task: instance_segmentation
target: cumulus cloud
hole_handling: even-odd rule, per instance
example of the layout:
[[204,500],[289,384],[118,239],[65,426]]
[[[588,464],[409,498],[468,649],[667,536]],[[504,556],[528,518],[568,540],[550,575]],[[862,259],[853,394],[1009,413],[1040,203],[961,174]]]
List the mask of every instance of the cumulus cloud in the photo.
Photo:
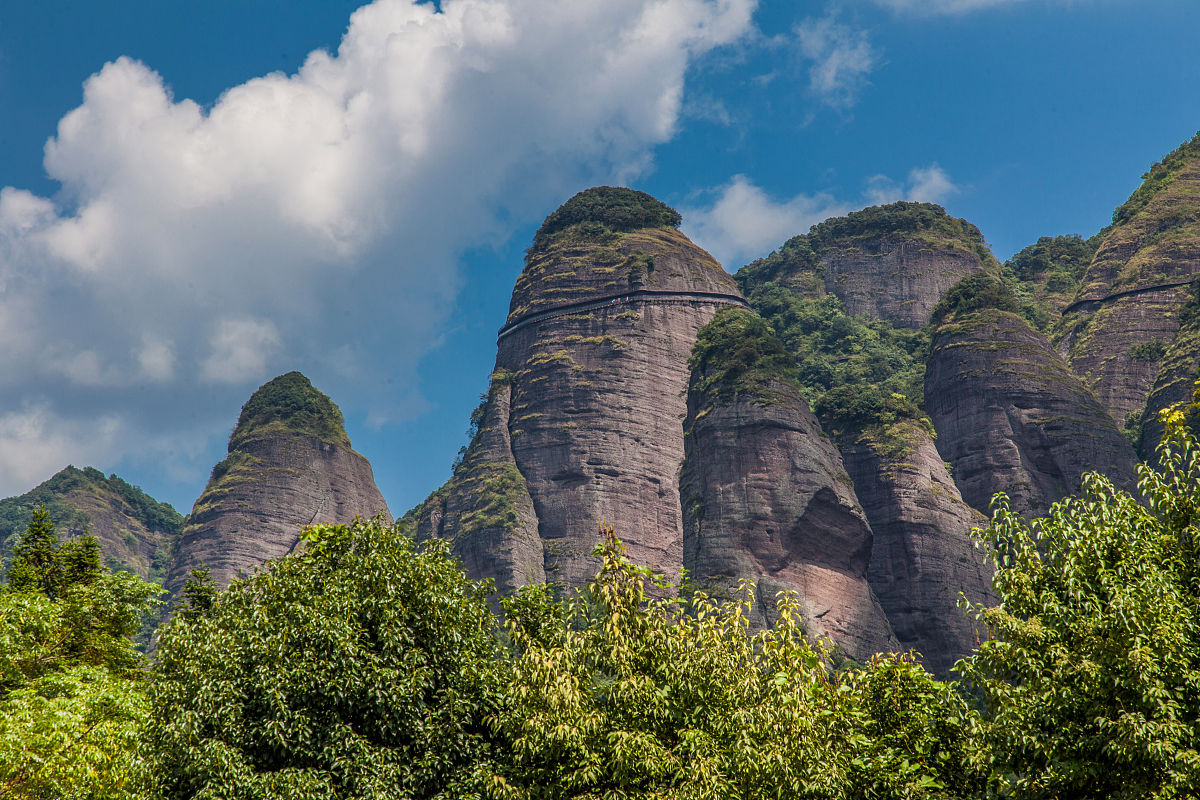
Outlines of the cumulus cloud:
[[872,177],[867,183],[861,199],[854,201],[840,200],[829,194],[799,195],[783,200],[774,199],[744,175],[737,175],[710,193],[713,198],[710,203],[682,209],[685,232],[731,271],[756,258],[767,255],[792,236],[808,232],[811,226],[833,216],[838,216],[858,208],[904,200],[924,202],[939,202],[958,191],[946,172],[936,164],[911,170],[905,183],[896,182],[882,175]]
[[849,207],[827,195],[800,195],[778,202],[743,175],[736,175],[725,185],[717,190],[715,199],[710,205],[683,209],[685,232],[695,241],[710,252],[728,269],[735,270],[743,263],[769,252],[794,235],[807,232],[811,226],[825,219],[848,211]]
[[837,21],[833,13],[821,18],[804,19],[795,29],[796,41],[800,54],[808,65],[809,89],[824,103],[835,108],[846,109],[854,105],[861,90],[867,85],[868,77],[879,61],[878,54],[870,42],[868,33]]
[[0,415],[0,485],[32,487],[72,462],[82,465],[97,462],[107,456],[126,431],[119,417],[111,414],[91,419],[65,419],[55,413],[46,400],[40,400],[15,411]]
[[[118,57],[84,82],[82,105],[66,114],[45,149],[45,170],[62,188],[52,199],[9,186],[0,190],[0,406],[17,409],[32,398],[55,398],[6,423],[29,443],[61,424],[52,458],[107,463],[137,453],[184,417],[215,430],[228,429],[225,416],[201,418],[216,398],[244,398],[247,388],[298,364],[316,364],[329,371],[324,389],[345,398],[348,387],[375,398],[374,416],[383,421],[402,410],[383,378],[407,382],[453,306],[459,280],[456,255],[504,237],[513,220],[528,220],[582,184],[628,178],[649,166],[653,146],[673,136],[684,106],[684,76],[695,57],[747,34],[756,0],[447,0],[440,4],[380,0],[355,12],[336,53],[312,52],[294,74],[273,73],[227,89],[209,108],[171,94],[168,77],[133,59]],[[34,473],[8,465],[21,449],[0,448],[0,495],[24,490]],[[100,437],[73,450],[66,444],[85,420],[116,420],[121,436]]]
[[869,179],[865,197],[872,204],[882,204],[905,200],[915,202],[941,203],[959,191],[946,172],[935,163],[924,167],[915,168],[910,171],[906,182],[898,182],[884,175],[878,175]]

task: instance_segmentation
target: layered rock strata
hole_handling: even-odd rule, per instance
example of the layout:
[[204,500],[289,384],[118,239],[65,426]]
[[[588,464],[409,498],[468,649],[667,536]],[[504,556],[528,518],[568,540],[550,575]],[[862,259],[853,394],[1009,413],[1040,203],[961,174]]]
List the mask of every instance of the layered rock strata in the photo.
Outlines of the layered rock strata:
[[1181,316],[1182,324],[1164,353],[1140,419],[1138,450],[1140,457],[1149,462],[1157,462],[1156,449],[1165,430],[1159,418],[1162,411],[1177,403],[1188,403],[1193,400],[1197,381],[1200,377],[1200,297],[1193,296]]
[[1178,314],[1188,299],[1187,285],[1200,274],[1200,134],[1153,166],[1142,186],[1114,214],[1114,224],[1100,246],[1086,272],[1078,296],[1065,310],[1057,337],[1073,371],[1091,386],[1119,426],[1125,423],[1128,415],[1142,411],[1166,350],[1178,327]]
[[[454,552],[475,566],[474,575],[496,577],[500,589],[538,578],[568,586],[580,586],[594,575],[598,522],[610,523],[628,546],[631,558],[676,579],[683,562],[678,475],[684,452],[681,422],[686,411],[687,359],[698,330],[723,306],[744,303],[733,281],[713,258],[674,228],[679,216],[646,194],[604,187],[579,194],[546,220],[516,284],[509,318],[499,337],[496,367],[480,430],[451,481],[410,516],[418,536],[440,535],[452,541]],[[496,494],[485,479],[469,480],[478,464],[508,476],[514,513],[479,528],[453,510],[487,508]],[[572,208],[596,208],[611,199],[660,217],[637,216],[632,222],[610,212],[611,206],[555,226]]]
[[294,371],[266,383],[246,402],[230,440],[227,458],[218,464],[187,521],[165,587],[176,594],[194,567],[208,567],[219,587],[296,548],[302,528],[313,524],[350,522],[356,515],[366,517],[382,514],[390,523],[391,518],[367,460],[351,448],[338,408],[301,374]]
[[983,627],[958,606],[962,596],[972,603],[992,603],[991,570],[983,561],[969,531],[986,524],[986,518],[963,501],[928,432],[921,424],[903,422],[904,431],[891,431],[906,442],[900,451],[891,451],[864,437],[842,443],[841,453],[873,532],[873,544],[867,577],[903,649],[921,652],[925,667],[938,674],[947,672],[959,658],[967,656],[979,643]]
[[969,274],[998,267],[977,228],[963,220],[947,216],[941,206],[903,202],[866,209],[820,224],[809,234],[824,280],[826,290],[840,298],[851,316],[865,315],[885,320],[901,328],[917,329],[926,324],[937,301],[948,288]]
[[936,428],[938,449],[952,466],[955,481],[965,501],[985,514],[995,492],[1007,492],[1015,511],[1029,517],[1043,516],[1052,503],[1078,490],[1083,472],[1100,471],[1124,489],[1135,485],[1135,456],[1131,446],[1093,393],[1070,370],[1047,340],[1015,314],[994,309],[985,309],[951,319],[938,328],[933,340],[925,380],[926,408]]
[[[724,337],[698,345],[687,405],[685,459],[681,480],[683,511],[683,561],[690,577],[711,591],[728,596],[745,579],[755,580],[757,592],[751,623],[770,626],[777,619],[776,596],[781,590],[795,593],[803,619],[811,635],[830,638],[845,654],[861,662],[877,652],[898,648],[886,618],[866,579],[872,544],[871,531],[837,451],[785,371],[764,368],[756,379],[747,379],[746,353],[756,337],[766,337],[766,324],[748,312],[722,311],[712,326],[727,324]],[[737,371],[714,377],[716,362],[737,359]]]

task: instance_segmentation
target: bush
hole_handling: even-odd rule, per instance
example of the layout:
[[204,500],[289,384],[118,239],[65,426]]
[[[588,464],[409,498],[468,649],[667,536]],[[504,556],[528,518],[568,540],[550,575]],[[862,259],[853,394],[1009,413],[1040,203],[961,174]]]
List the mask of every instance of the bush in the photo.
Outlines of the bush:
[[796,363],[767,323],[755,313],[742,309],[729,307],[721,309],[707,325],[700,329],[688,363],[692,371],[691,390],[697,392],[710,392],[717,397],[728,398],[740,393],[762,397],[770,383],[777,381],[799,386],[799,377]]
[[305,530],[303,552],[270,563],[268,568],[218,594],[207,612],[180,615],[163,629],[153,684],[154,715],[148,729],[154,792],[165,798],[215,797],[447,798],[475,796],[487,771],[488,749],[484,719],[496,711],[501,684],[492,616],[485,600],[486,587],[469,581],[448,554],[447,543],[436,540],[419,547],[393,526],[357,520],[351,525],[321,525]]
[[930,325],[934,328],[956,316],[963,316],[982,309],[996,309],[1013,313],[1020,313],[1018,304],[1011,290],[995,277],[987,273],[980,272],[969,275],[952,286],[942,297],[935,306],[931,315]]
[[243,406],[229,445],[231,451],[269,425],[281,425],[329,442],[349,446],[349,440],[345,432],[342,413],[329,397],[315,388],[303,374],[293,371],[271,380],[259,388]]
[[626,232],[644,228],[677,228],[682,219],[678,212],[644,192],[621,187],[600,186],[585,190],[575,195],[547,217],[535,235],[530,252],[540,250],[554,234],[577,225],[589,224],[596,226],[589,232],[592,237],[608,232]]

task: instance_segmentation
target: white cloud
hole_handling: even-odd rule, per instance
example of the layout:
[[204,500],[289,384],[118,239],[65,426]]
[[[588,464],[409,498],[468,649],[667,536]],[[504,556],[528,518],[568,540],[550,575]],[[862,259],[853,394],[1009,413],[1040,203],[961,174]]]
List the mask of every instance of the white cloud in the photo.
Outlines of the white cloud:
[[793,236],[808,232],[811,226],[833,216],[841,215],[858,208],[904,200],[924,202],[939,202],[958,191],[947,174],[936,164],[910,170],[906,184],[900,184],[882,175],[870,178],[860,200],[856,202],[841,201],[829,194],[800,195],[784,200],[775,200],[744,175],[736,175],[729,182],[713,191],[714,198],[711,204],[681,209],[684,219],[683,230],[695,241],[710,252],[731,272],[753,259],[767,255]]
[[0,414],[0,485],[31,487],[46,479],[70,463],[82,465],[98,462],[108,454],[126,432],[120,419],[113,414],[91,419],[68,419],[55,414],[48,403],[43,400],[28,405],[20,410]]
[[915,202],[942,203],[949,197],[957,193],[959,189],[951,180],[948,174],[935,163],[910,170],[906,183],[899,183],[884,175],[878,175],[869,179],[865,197],[872,204],[884,204],[904,200]]
[[137,357],[141,377],[152,382],[161,382],[170,380],[174,375],[175,357],[172,342],[153,340],[146,337],[137,353]]
[[831,12],[823,18],[806,18],[795,29],[796,41],[801,55],[809,65],[808,71],[810,90],[826,104],[838,109],[847,109],[857,101],[858,93],[868,84],[868,77],[879,61],[878,54],[871,44],[867,32],[838,22]]
[[684,229],[692,239],[710,252],[730,271],[736,270],[741,264],[771,251],[787,239],[800,233],[806,233],[811,226],[829,217],[844,213],[851,208],[827,195],[798,195],[784,201],[775,201],[743,175],[737,175],[717,191],[717,196],[711,206],[683,209]]
[[874,0],[877,4],[897,12],[928,16],[940,14],[958,14],[988,8],[1007,6],[1016,6],[1026,0]]
[[201,363],[201,373],[207,380],[218,383],[243,384],[262,375],[281,344],[279,332],[272,322],[265,320],[243,319],[226,319],[220,321],[210,340],[211,354]]
[[[373,396],[375,420],[404,412],[382,376],[406,384],[453,306],[459,281],[455,258],[467,248],[492,243],[582,185],[628,178],[649,167],[653,146],[673,136],[684,106],[684,75],[697,56],[749,33],[755,0],[446,0],[440,6],[408,0],[380,0],[355,12],[337,53],[313,52],[295,74],[272,73],[226,90],[210,108],[173,96],[164,77],[129,57],[115,59],[84,83],[83,103],[63,117],[45,152],[45,169],[63,187],[52,201],[11,186],[0,190],[0,406],[15,409],[35,397],[55,399],[42,410],[71,429],[88,415],[123,420],[123,435],[104,448],[54,449],[54,459],[103,462],[134,456],[184,418],[211,432],[228,430],[224,413],[203,410],[239,398],[260,381],[300,364],[326,365],[339,353],[322,386],[336,397]],[[0,495],[27,489],[5,463],[19,455],[0,448]]]

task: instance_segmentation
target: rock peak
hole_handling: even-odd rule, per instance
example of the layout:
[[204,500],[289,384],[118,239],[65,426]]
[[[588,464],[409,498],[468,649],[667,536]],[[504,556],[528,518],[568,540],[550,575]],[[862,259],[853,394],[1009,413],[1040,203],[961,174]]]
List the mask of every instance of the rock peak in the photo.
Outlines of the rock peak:
[[237,424],[230,438],[229,448],[231,452],[249,440],[276,432],[295,432],[310,435],[325,442],[350,447],[350,441],[345,431],[342,413],[329,397],[315,388],[306,376],[296,370],[274,378],[261,386],[243,405]]
[[547,217],[535,235],[533,249],[537,249],[555,233],[580,223],[593,223],[602,225],[612,232],[628,232],[645,228],[677,228],[682,219],[679,213],[647,193],[625,187],[599,186],[579,192],[569,199]]

